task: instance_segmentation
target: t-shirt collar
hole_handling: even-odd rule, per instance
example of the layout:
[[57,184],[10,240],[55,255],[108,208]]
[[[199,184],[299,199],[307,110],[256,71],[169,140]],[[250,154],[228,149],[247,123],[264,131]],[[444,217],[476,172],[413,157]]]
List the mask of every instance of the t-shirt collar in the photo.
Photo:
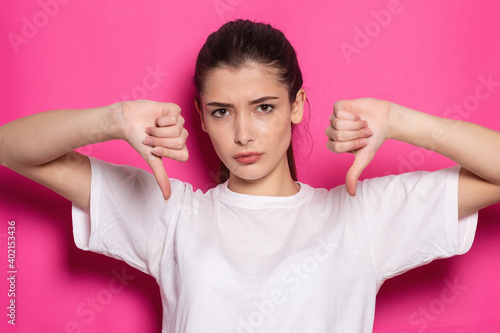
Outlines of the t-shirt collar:
[[293,205],[298,205],[306,201],[312,194],[313,188],[306,184],[297,181],[296,183],[300,185],[300,189],[296,194],[289,196],[261,196],[237,193],[228,188],[228,180],[224,183],[219,185],[219,201],[224,204],[251,209],[275,208]]

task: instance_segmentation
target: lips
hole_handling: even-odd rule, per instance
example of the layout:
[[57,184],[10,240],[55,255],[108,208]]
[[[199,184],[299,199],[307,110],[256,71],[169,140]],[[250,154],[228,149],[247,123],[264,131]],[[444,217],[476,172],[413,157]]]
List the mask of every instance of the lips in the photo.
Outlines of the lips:
[[251,156],[262,155],[262,153],[256,152],[247,152],[245,153],[240,153],[234,156],[234,158],[247,157]]
[[251,164],[256,162],[261,158],[262,154],[263,153],[253,152],[249,152],[245,153],[240,153],[234,156],[234,159],[240,163],[243,164]]

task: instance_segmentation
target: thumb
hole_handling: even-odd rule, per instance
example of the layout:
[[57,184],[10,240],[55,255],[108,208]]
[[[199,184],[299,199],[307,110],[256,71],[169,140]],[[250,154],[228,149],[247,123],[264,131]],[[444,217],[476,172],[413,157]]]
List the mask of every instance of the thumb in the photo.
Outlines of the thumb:
[[348,171],[346,175],[346,185],[349,195],[355,196],[356,190],[357,182],[362,172],[371,161],[374,155],[368,153],[363,148],[355,153],[355,159],[353,163]]
[[146,161],[151,169],[156,180],[162,192],[164,199],[167,200],[170,198],[171,192],[171,188],[169,179],[164,167],[161,157],[152,156]]

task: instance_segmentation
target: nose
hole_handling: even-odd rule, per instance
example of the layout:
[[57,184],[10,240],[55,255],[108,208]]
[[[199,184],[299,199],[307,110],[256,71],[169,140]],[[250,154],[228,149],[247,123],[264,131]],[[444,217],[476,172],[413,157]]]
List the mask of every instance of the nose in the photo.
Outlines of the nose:
[[244,112],[241,112],[236,115],[235,120],[235,132],[234,143],[241,145],[245,145],[254,140],[254,136],[253,123],[250,115],[245,114]]

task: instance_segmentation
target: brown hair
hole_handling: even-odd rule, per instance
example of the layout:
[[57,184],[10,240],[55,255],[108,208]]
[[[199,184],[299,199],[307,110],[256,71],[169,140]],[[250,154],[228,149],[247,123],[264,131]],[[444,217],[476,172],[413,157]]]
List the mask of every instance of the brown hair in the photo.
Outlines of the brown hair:
[[[201,100],[200,96],[203,89],[203,84],[208,74],[215,69],[221,66],[227,66],[235,68],[240,68],[245,65],[253,62],[272,67],[276,71],[277,79],[287,87],[290,103],[294,102],[298,91],[302,87],[303,81],[295,50],[281,31],[268,24],[254,22],[242,19],[226,23],[217,31],[209,35],[205,43],[199,52],[195,67],[194,82],[196,89],[196,101],[201,108]],[[287,159],[292,179],[296,181],[297,177],[292,141],[291,141],[287,151]],[[223,184],[229,177],[229,169],[221,162],[218,182]],[[292,132],[296,126],[292,124]]]

